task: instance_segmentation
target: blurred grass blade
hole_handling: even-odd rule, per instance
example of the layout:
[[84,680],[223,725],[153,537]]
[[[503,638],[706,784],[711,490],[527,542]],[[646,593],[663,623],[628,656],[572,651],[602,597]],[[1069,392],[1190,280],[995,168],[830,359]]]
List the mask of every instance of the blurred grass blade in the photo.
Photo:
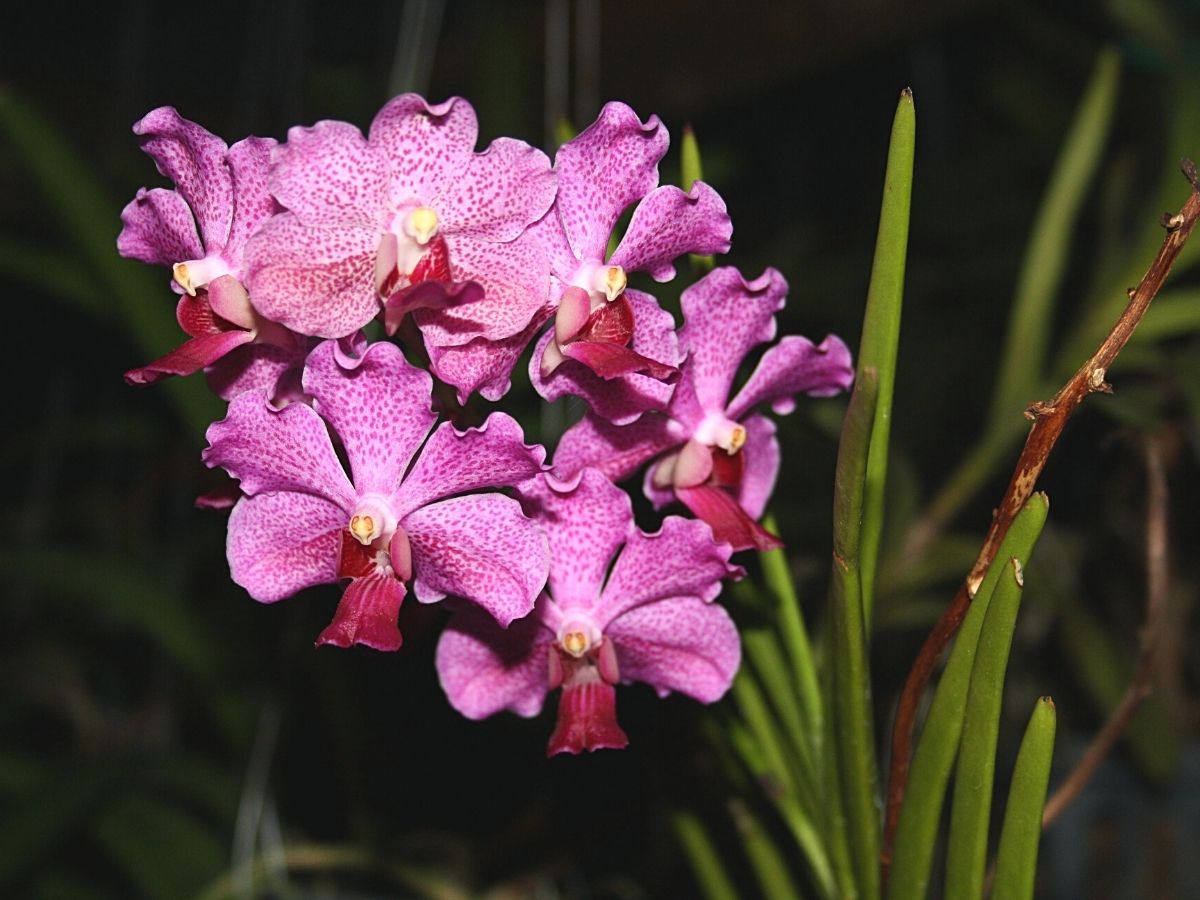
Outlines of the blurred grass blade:
[[771,778],[788,797],[790,802],[796,802],[797,787],[785,755],[783,738],[775,726],[774,718],[769,711],[760,691],[747,667],[743,666],[734,681],[732,693],[761,753]]
[[959,746],[972,670],[976,658],[979,637],[994,589],[1010,558],[1016,558],[1026,565],[1047,518],[1049,503],[1044,492],[1033,495],[1015,519],[964,618],[945,669],[941,677],[914,753],[893,846],[893,858],[888,881],[888,900],[919,900],[927,895],[934,849],[947,785]]
[[[821,760],[820,746],[825,740],[823,702],[811,643],[784,549],[775,549],[760,554],[766,585],[775,596],[778,606],[780,631],[791,662],[795,689],[801,708],[814,759]],[[768,515],[763,521],[763,527],[775,534],[780,534],[774,516]]]
[[[703,173],[699,148],[694,131],[689,123],[684,129],[681,144],[681,185],[684,191],[690,192],[695,181],[703,181]],[[710,255],[689,254],[689,260],[697,273],[704,273],[714,268],[714,257]]]
[[985,873],[997,737],[1005,676],[1023,585],[1022,565],[1016,558],[1008,558],[985,615],[970,681],[955,778],[947,854],[945,896],[958,898],[982,898]]
[[556,148],[559,147],[575,138],[578,132],[571,121],[566,118],[558,118],[554,125],[554,138]]
[[87,267],[74,257],[60,251],[0,237],[0,274],[51,294],[91,315],[101,318],[107,312],[104,308],[101,294],[89,283]]
[[164,899],[194,896],[219,873],[228,862],[221,829],[209,828],[189,814],[171,804],[134,795],[125,798],[100,818],[95,827],[97,841],[138,888],[137,896]]
[[[742,636],[743,647],[770,700],[770,705],[781,722],[789,751],[788,757],[796,763],[798,777],[806,797],[815,798],[817,794],[816,787],[820,782],[820,775],[797,698],[789,678],[790,670],[786,664],[773,631],[765,629],[744,629]],[[815,800],[804,802],[808,812],[813,813],[819,807]]]
[[898,348],[909,227],[915,146],[916,115],[911,90],[901,92],[892,127],[877,237],[857,362],[857,375],[860,379],[869,368],[876,373],[876,399],[865,476],[860,561],[862,603],[866,625],[869,632],[874,603],[874,586],[882,530],[895,371]]
[[859,564],[865,474],[875,415],[877,377],[874,368],[860,370],[848,407],[840,441],[835,480],[833,523],[833,565],[830,591],[833,700],[831,710],[836,748],[837,767],[853,865],[860,897],[872,900],[879,895],[879,860],[880,824],[867,646]]
[[[1130,346],[1144,345],[1164,339],[1200,332],[1200,288],[1177,288],[1155,298],[1130,340]],[[1115,364],[1121,362],[1119,356]]]
[[[104,308],[112,308],[144,358],[130,362],[142,363],[179,344],[181,335],[174,317],[175,299],[167,287],[169,274],[118,256],[115,241],[120,225],[118,205],[110,200],[82,157],[72,148],[53,125],[12,93],[11,89],[0,87],[0,135],[12,146],[35,184],[39,187],[92,281],[92,290],[105,299]],[[186,422],[198,435],[222,413],[219,401],[207,391],[201,378],[172,379],[163,385]]]
[[768,900],[799,900],[800,895],[794,883],[785,861],[772,839],[750,809],[739,800],[730,800],[730,811],[741,838],[744,849],[754,871],[763,895]]
[[1098,56],[1088,86],[1069,129],[1040,205],[1026,248],[1000,362],[989,422],[995,422],[1015,415],[1035,400],[1047,367],[1046,352],[1052,329],[1054,303],[1063,279],[1077,222],[1095,176],[1111,129],[1119,82],[1120,60],[1115,48],[1104,48]]
[[1051,697],[1041,697],[1035,706],[1020,747],[1010,788],[999,845],[992,900],[1032,900],[1039,844],[1042,831],[1042,816],[1051,766],[1056,726],[1056,710]]
[[678,811],[672,817],[672,826],[690,864],[696,881],[707,900],[738,900],[739,896],[732,881],[721,862],[718,852],[699,818],[690,812]]

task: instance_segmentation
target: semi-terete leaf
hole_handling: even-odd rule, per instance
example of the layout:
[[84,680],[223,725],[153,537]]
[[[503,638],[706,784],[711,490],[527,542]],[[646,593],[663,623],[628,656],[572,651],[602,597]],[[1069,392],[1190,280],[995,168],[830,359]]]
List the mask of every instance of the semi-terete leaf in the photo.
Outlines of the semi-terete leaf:
[[934,849],[946,791],[961,737],[969,687],[980,634],[993,592],[1002,572],[1010,566],[1009,559],[1016,558],[1026,565],[1047,518],[1049,503],[1045,493],[1036,493],[1029,499],[1010,527],[995,560],[987,571],[961,625],[946,667],[940,679],[912,759],[904,800],[893,844],[893,857],[888,884],[888,900],[917,900],[927,895]]
[[672,817],[672,826],[690,864],[697,883],[707,900],[738,900],[739,896],[730,877],[721,862],[720,854],[700,819],[690,812],[678,811]]
[[992,900],[1032,900],[1038,852],[1042,829],[1042,818],[1051,766],[1056,726],[1056,709],[1051,697],[1041,697],[1035,706],[1020,747],[1009,792],[998,852]]

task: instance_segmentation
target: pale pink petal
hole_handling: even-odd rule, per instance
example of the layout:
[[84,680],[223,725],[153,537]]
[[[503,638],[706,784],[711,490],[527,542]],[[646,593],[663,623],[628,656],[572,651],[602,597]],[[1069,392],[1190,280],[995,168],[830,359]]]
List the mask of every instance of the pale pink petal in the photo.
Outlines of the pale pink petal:
[[271,192],[303,225],[339,228],[355,228],[378,232],[387,225],[390,175],[387,156],[368,144],[357,127],[341,121],[323,120],[310,127],[293,127],[289,129],[286,143],[275,148],[268,182]]
[[794,397],[798,392],[820,397],[832,396],[847,389],[853,381],[854,373],[849,349],[841,339],[830,335],[819,345],[814,345],[809,339],[798,336],[787,336],[765,353],[749,379],[729,405],[727,416],[737,419],[760,403],[769,403],[776,413],[789,413],[794,407]]
[[387,159],[391,181],[390,200],[394,208],[409,202],[426,203],[452,189],[455,181],[466,168],[473,154],[478,132],[476,116],[470,103],[456,96],[440,104],[429,104],[417,94],[409,93],[392,98],[375,116],[369,131],[370,145]]
[[615,644],[622,680],[650,684],[662,697],[673,690],[707,703],[715,702],[729,689],[740,663],[740,642],[735,624],[721,605],[705,602],[693,596],[668,599],[631,609],[608,625],[605,633]]
[[200,258],[205,255],[192,214],[183,198],[175,191],[159,188],[147,190],[143,188],[123,210],[121,216],[123,227],[117,239],[118,250],[121,255],[155,265],[172,266],[178,262]]
[[[502,630],[490,616],[474,609],[467,609],[452,616],[437,645],[436,664],[441,685],[454,708],[470,719],[481,719],[505,709],[526,717],[535,716],[541,711],[548,688],[548,657],[553,634],[541,624],[536,611]],[[544,595],[538,602],[545,603]]]
[[330,645],[346,648],[359,644],[381,651],[394,651],[400,649],[402,637],[398,627],[398,615],[406,591],[403,584],[388,572],[376,571],[363,577],[353,578],[344,593],[331,622],[320,634],[315,642],[317,646]]
[[658,183],[658,162],[666,152],[670,138],[657,116],[652,116],[643,124],[633,110],[623,103],[610,102],[605,105],[596,121],[557,151],[555,165],[560,182],[556,206],[575,259],[604,259],[610,235],[620,214],[630,205],[650,192]]
[[233,580],[247,590],[253,598],[261,602],[274,602],[292,595],[305,587],[336,581],[342,533],[346,526],[346,514],[341,508],[321,497],[295,492],[282,492],[242,498],[233,508],[228,525],[227,554]]
[[227,159],[232,183],[234,208],[225,253],[232,263],[240,265],[242,251],[246,242],[259,225],[280,208],[268,190],[268,175],[273,148],[277,146],[276,141],[270,138],[250,137],[235,143],[229,150]]
[[269,408],[265,394],[251,392],[239,395],[230,403],[226,417],[210,426],[207,432],[209,444],[202,456],[208,467],[220,466],[241,483],[242,490],[249,495],[282,491],[296,491],[321,496],[349,511],[355,502],[355,493],[336,456],[324,423],[312,408],[304,404],[291,404],[279,412]]
[[618,426],[590,414],[568,429],[560,440],[555,452],[553,464],[555,475],[564,478],[572,476],[587,466],[598,468],[613,482],[620,481],[632,474],[644,463],[665,450],[682,444],[687,438],[678,425],[662,415],[648,413],[628,425]]
[[456,388],[459,403],[465,405],[470,394],[477,390],[487,400],[496,401],[505,395],[511,387],[511,373],[518,359],[531,339],[552,315],[552,309],[540,312],[526,329],[515,336],[494,341],[478,338],[466,344],[442,347],[435,344],[428,345],[431,369],[438,378]]
[[160,173],[170,179],[193,213],[206,250],[211,252],[223,249],[228,241],[234,202],[231,178],[226,162],[227,144],[197,124],[181,117],[173,107],[160,107],[150,112],[133,126],[134,133],[142,136],[142,149],[153,158]]
[[381,306],[375,287],[375,257],[379,242],[379,232],[359,227],[307,227],[293,213],[282,213],[266,221],[246,244],[246,284],[255,308],[267,319],[280,323],[301,334],[330,338],[343,337],[366,325],[379,313]]
[[745,457],[741,484],[734,492],[738,503],[753,520],[761,517],[772,494],[780,467],[780,447],[775,435],[777,429],[771,420],[761,415],[752,415],[742,422],[748,432],[745,443],[739,452]]
[[479,427],[459,433],[446,421],[436,428],[395,495],[397,514],[401,516],[437,499],[473,490],[518,484],[543,471],[545,451],[540,445],[525,445],[522,427],[506,413],[495,412]]
[[352,368],[341,363],[335,341],[325,341],[308,356],[303,379],[304,390],[314,398],[314,408],[333,429],[344,446],[352,480],[358,493],[376,492],[389,496],[398,488],[401,476],[436,420],[431,408],[432,380],[428,373],[410,365],[396,345],[384,342],[371,344]]
[[468,235],[446,235],[446,242],[450,256],[451,273],[455,282],[476,281],[484,288],[484,299],[460,308],[415,311],[414,317],[429,345],[454,346],[465,344],[478,337],[496,341],[521,333],[551,301],[548,263],[542,246],[527,233],[515,240],[504,243],[496,243]]
[[[530,380],[540,395],[550,402],[566,395],[579,396],[586,400],[595,414],[616,424],[628,424],[649,410],[663,410],[670,400],[675,386],[648,375],[631,374],[605,379],[577,360],[569,359],[560,365],[547,377],[541,375],[541,359],[554,334],[548,331],[536,345],[529,367]],[[631,349],[638,354],[669,366],[679,365],[680,353],[671,315],[662,309],[654,298],[639,291],[627,290],[624,294],[634,313],[634,328]]]
[[637,606],[673,597],[694,596],[709,602],[720,593],[722,578],[742,575],[742,568],[727,563],[732,552],[729,546],[714,540],[711,529],[703,522],[673,516],[665,518],[659,532],[648,534],[634,530],[617,559],[600,598],[594,607],[597,624],[602,630],[624,613]]
[[611,264],[621,266],[628,271],[647,271],[657,281],[669,281],[676,275],[672,261],[685,253],[708,255],[729,251],[732,225],[723,200],[712,188],[702,182],[696,182],[688,194],[673,186],[659,187],[646,196],[634,211],[629,227],[610,260]]
[[419,602],[432,603],[453,594],[478,604],[503,626],[529,614],[548,576],[549,556],[544,530],[523,515],[519,502],[494,492],[454,498],[425,506],[405,516],[401,521],[411,543],[415,593]]
[[[567,280],[571,278],[578,267],[580,260],[575,256],[564,231],[559,213],[559,199],[542,218],[530,226],[527,232],[537,242],[544,252],[552,275],[561,280]],[[554,296],[563,293],[560,288]]]
[[563,482],[548,476],[535,478],[521,487],[522,506],[526,512],[545,529],[549,543],[551,566],[549,581],[550,593],[558,607],[591,606],[598,596],[611,560],[634,528],[632,506],[628,495],[595,469],[586,469],[575,479]]
[[679,333],[681,351],[688,356],[679,390],[681,395],[672,406],[684,404],[684,393],[690,391],[703,411],[721,410],[725,407],[733,380],[743,360],[757,345],[773,340],[776,330],[775,315],[785,305],[787,286],[782,274],[770,267],[757,279],[747,282],[735,267],[723,267],[715,269],[683,292],[681,299],[685,322]]
[[498,138],[483,154],[472,154],[464,172],[444,185],[440,195],[430,199],[442,221],[444,234],[467,235],[494,242],[506,242],[517,238],[527,227],[545,214],[554,200],[556,181],[545,154],[521,141],[509,138]]

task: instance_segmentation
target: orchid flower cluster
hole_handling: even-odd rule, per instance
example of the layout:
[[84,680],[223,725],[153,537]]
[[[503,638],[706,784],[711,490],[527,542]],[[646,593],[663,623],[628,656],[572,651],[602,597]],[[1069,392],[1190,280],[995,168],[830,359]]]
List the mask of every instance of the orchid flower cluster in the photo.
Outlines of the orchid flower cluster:
[[[733,227],[719,194],[699,180],[687,191],[657,183],[669,136],[657,116],[643,122],[626,104],[608,103],[594,123],[558,150],[555,161],[518,139],[500,138],[478,153],[475,110],[459,97],[436,105],[410,93],[387,102],[366,133],[338,120],[289,129],[285,143],[253,136],[230,145],[167,106],[151,111],[133,129],[171,188],[142,189],[122,212],[121,254],[170,268],[184,344],[125,377],[136,385],[200,371],[229,408],[208,430],[204,461],[237,479],[237,499],[201,498],[202,506],[231,506],[226,549],[232,578],[259,602],[274,603],[315,584],[346,583],[335,614],[315,643],[390,651],[400,648],[399,610],[410,588],[422,604],[448,599],[452,613],[436,652],[437,668],[449,701],[467,717],[482,718],[505,709],[533,717],[555,688],[563,688],[549,754],[627,745],[616,718],[615,685],[635,681],[712,703],[728,690],[741,658],[737,628],[716,600],[724,580],[744,573],[730,558],[736,551],[780,545],[758,522],[780,471],[780,447],[764,407],[787,414],[799,393],[825,397],[846,389],[853,376],[843,341],[786,337],[769,347],[737,391],[734,378],[749,355],[773,340],[788,286],[773,268],[751,281],[729,266],[715,269],[683,291],[681,328],[651,294],[628,286],[631,272],[668,282],[680,255],[728,252]],[[502,410],[463,432],[434,400],[435,379],[453,388],[461,405],[474,393],[496,402],[509,390],[515,365],[531,344],[528,378],[542,398],[579,397],[589,410],[548,455]],[[654,533],[635,527],[630,495],[616,485],[644,468],[644,491],[658,511],[678,503],[695,518],[668,514]],[[633,208],[618,242],[618,221]]]

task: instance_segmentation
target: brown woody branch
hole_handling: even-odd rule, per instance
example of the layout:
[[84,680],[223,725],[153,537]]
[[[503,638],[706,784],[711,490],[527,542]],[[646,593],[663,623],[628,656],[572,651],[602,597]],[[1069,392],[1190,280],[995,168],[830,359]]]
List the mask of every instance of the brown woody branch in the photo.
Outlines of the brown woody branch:
[[1143,279],[1129,294],[1129,303],[1099,348],[1064,385],[1050,402],[1037,401],[1025,411],[1033,423],[1003,498],[993,514],[991,525],[972,569],[921,648],[902,690],[893,731],[882,859],[885,873],[890,864],[892,843],[907,782],[918,702],[938,659],[959,628],[974,595],[1018,512],[1029,498],[1053,448],[1064,430],[1067,420],[1090,392],[1112,392],[1105,380],[1107,370],[1127,342],[1157,293],[1200,217],[1200,188],[1194,163],[1184,159],[1181,167],[1193,190],[1179,213],[1162,217],[1168,235]]

